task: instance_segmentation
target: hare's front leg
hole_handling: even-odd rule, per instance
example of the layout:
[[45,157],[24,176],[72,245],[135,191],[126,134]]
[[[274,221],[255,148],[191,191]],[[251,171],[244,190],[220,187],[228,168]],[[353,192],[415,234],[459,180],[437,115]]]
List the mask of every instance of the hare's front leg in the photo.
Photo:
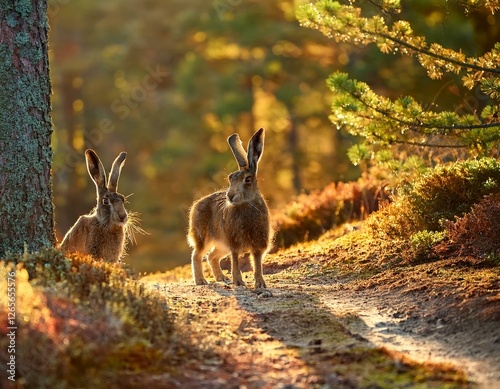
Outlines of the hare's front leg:
[[209,254],[208,259],[213,275],[217,281],[224,282],[228,282],[231,280],[226,276],[224,275],[221,269],[220,264],[220,260],[227,255],[227,251],[222,251],[216,247],[215,247],[213,251]]
[[237,286],[242,286],[246,287],[246,286],[242,278],[241,272],[239,266],[239,253],[232,250],[231,255],[231,269],[233,281],[233,284]]
[[191,257],[192,265],[192,272],[194,280],[196,285],[207,285],[208,283],[204,277],[203,274],[202,262],[203,258],[203,253],[202,251],[197,249],[198,248],[194,248],[192,254],[192,259]]
[[252,251],[253,263],[254,271],[255,287],[256,289],[261,288],[266,288],[266,284],[263,277],[262,270],[262,261],[263,253],[260,251],[254,251],[253,253]]

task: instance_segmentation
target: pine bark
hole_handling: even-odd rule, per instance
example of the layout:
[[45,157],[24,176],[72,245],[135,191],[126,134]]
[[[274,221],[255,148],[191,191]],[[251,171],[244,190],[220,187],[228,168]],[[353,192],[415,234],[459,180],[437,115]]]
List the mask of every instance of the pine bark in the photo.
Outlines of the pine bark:
[[51,179],[52,150],[50,145],[52,129],[50,98],[51,88],[49,74],[47,0],[2,0],[0,7],[0,258],[25,251],[32,252],[55,244],[54,222]]

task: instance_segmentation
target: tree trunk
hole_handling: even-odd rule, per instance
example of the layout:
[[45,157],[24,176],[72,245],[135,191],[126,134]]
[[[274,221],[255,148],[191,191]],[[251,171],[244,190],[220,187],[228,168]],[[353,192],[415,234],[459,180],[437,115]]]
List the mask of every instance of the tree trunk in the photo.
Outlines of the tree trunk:
[[50,146],[52,127],[50,112],[50,100],[51,88],[49,76],[47,0],[2,0],[0,7],[0,258],[10,253],[21,253],[26,249],[32,252],[55,244],[51,176],[52,151]]

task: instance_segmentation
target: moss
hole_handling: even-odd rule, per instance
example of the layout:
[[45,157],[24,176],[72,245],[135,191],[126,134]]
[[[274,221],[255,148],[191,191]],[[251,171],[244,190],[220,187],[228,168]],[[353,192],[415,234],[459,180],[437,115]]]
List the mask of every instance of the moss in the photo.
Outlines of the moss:
[[15,0],[13,6],[14,6],[14,10],[19,13],[22,18],[25,19],[29,18],[33,11],[33,8],[32,1],[28,0]]
[[28,33],[21,31],[16,35],[14,43],[20,48],[23,46],[31,44],[30,43],[30,38]]
[[14,14],[10,13],[6,15],[6,23],[7,23],[9,27],[13,28],[17,26],[18,24],[17,18],[16,18]]

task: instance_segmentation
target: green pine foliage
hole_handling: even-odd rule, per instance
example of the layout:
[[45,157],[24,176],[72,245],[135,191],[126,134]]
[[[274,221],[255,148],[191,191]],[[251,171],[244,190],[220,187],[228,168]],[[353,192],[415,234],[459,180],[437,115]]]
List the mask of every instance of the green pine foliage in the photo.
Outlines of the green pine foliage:
[[[352,134],[363,137],[370,151],[363,154],[351,152],[350,157],[356,163],[376,157],[375,150],[399,145],[466,150],[468,155],[488,155],[498,146],[500,138],[500,122],[498,118],[500,110],[500,43],[496,43],[492,49],[479,56],[468,56],[463,51],[449,48],[435,42],[429,42],[425,36],[415,33],[409,21],[401,19],[401,11],[405,5],[397,1],[381,1],[358,3],[351,1],[345,3],[329,0],[320,0],[314,3],[302,5],[296,14],[302,26],[318,30],[336,41],[362,46],[376,45],[382,53],[412,57],[424,68],[430,78],[435,80],[450,76],[459,75],[462,86],[470,90],[478,87],[487,103],[477,111],[465,113],[447,110],[433,110],[435,105],[421,103],[411,96],[402,96],[398,98],[387,98],[375,92],[367,83],[350,78],[348,74],[338,71],[331,75],[327,82],[334,95],[330,120],[339,128],[345,128]],[[470,0],[457,3],[467,15],[477,11],[492,15],[500,8],[500,1],[479,2]],[[369,10],[374,4],[377,11]]]

